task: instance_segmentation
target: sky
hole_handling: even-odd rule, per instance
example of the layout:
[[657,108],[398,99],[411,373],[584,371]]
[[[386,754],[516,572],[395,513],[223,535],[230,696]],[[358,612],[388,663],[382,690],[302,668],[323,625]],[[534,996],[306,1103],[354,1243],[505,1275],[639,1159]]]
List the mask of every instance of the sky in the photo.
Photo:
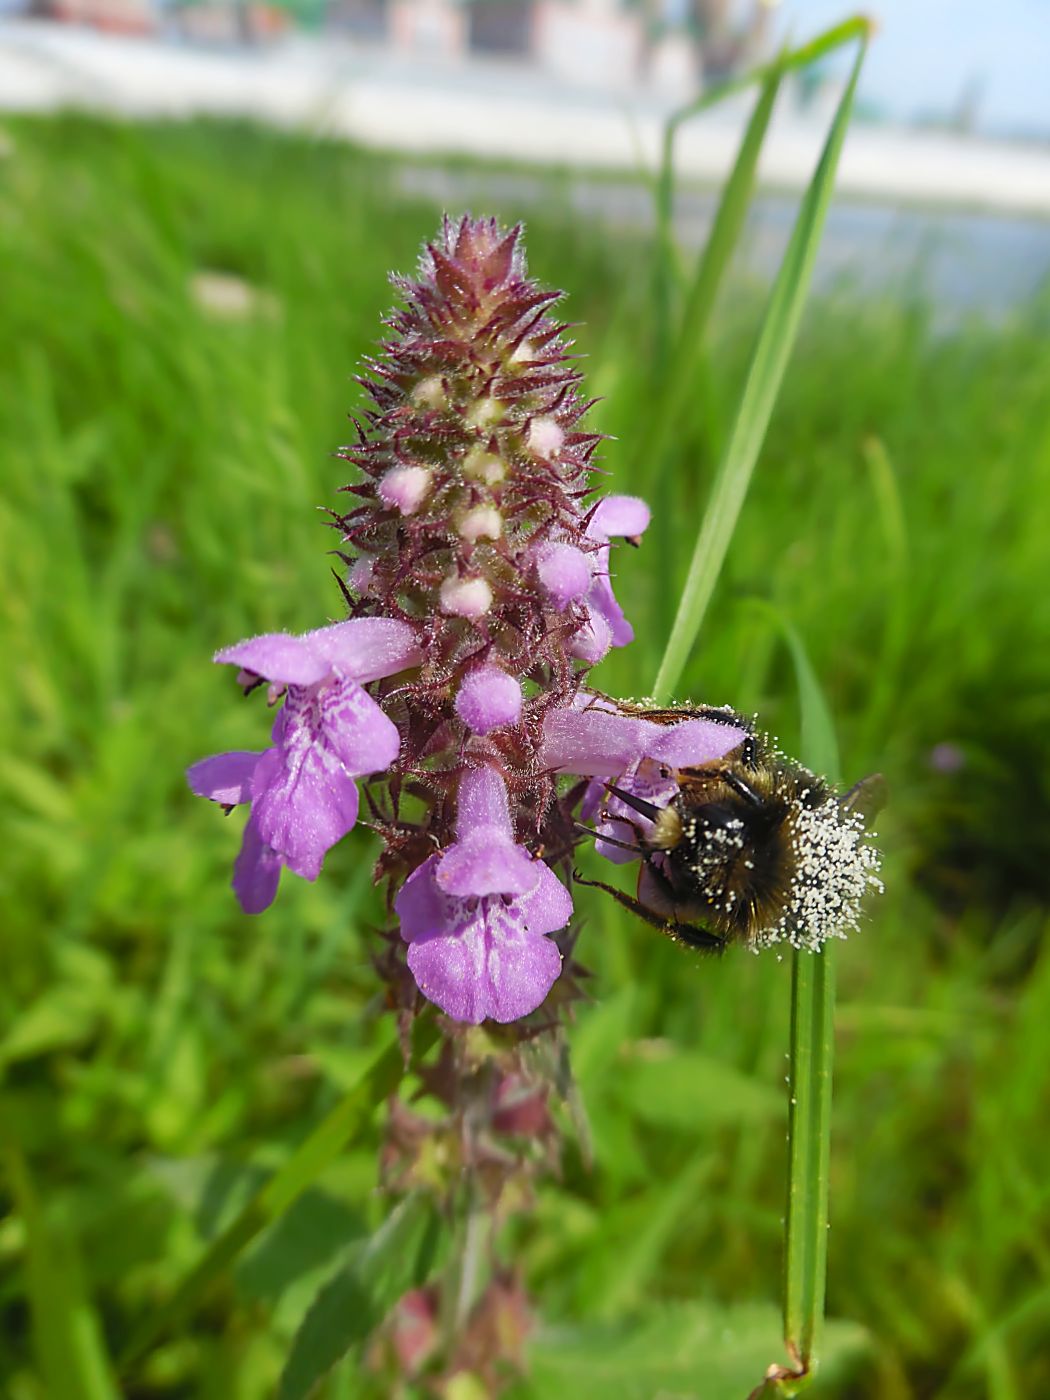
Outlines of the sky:
[[880,27],[865,64],[860,85],[861,100],[878,107],[888,118],[906,120],[929,115],[943,116],[957,110],[968,89],[976,96],[976,127],[983,131],[1050,135],[1050,0],[868,0],[852,6],[845,0],[780,0],[775,27],[801,41],[858,10],[874,17]]

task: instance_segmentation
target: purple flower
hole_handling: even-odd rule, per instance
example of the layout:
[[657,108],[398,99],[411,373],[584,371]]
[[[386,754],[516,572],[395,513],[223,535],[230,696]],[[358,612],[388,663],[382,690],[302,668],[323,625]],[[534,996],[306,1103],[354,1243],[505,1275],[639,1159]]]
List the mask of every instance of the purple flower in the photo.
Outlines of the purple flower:
[[408,964],[423,994],[454,1019],[476,1024],[488,1018],[508,1023],[528,1014],[542,1003],[562,968],[558,947],[545,936],[565,926],[573,910],[569,893],[546,864],[515,842],[506,788],[498,773],[488,767],[469,771],[459,781],[456,841],[414,870],[394,900],[403,939],[409,943]]
[[560,613],[574,603],[582,604],[586,619],[570,641],[569,650],[573,656],[590,664],[599,662],[613,646],[624,646],[633,639],[633,631],[613,593],[609,572],[611,538],[619,535],[636,541],[651,521],[649,507],[640,498],[615,495],[599,500],[590,515],[580,547],[559,538],[541,545],[535,555],[536,576],[543,594]]
[[593,577],[589,590],[583,600],[589,619],[574,639],[570,648],[574,656],[591,664],[599,662],[613,646],[624,646],[633,639],[634,633],[614,595],[609,572],[611,538],[618,535],[635,541],[645,531],[650,521],[650,509],[644,501],[636,497],[613,495],[600,501],[591,516],[587,529],[587,536],[601,544],[591,557]]
[[[599,809],[610,816],[599,821],[596,828],[601,834],[634,844],[637,830],[646,830],[647,821],[606,790],[607,781],[660,807],[667,806],[679,789],[672,772],[683,768],[694,767],[722,758],[746,738],[745,730],[732,724],[704,718],[683,718],[681,722],[665,725],[624,713],[603,698],[581,692],[573,706],[551,710],[545,721],[541,760],[549,769],[602,779],[590,785],[580,813],[588,821]],[[600,840],[595,845],[602,855],[619,864],[632,859],[632,854]]]
[[362,686],[416,664],[421,659],[414,630],[404,621],[370,618],[339,623],[298,637],[282,633],[261,635],[216,653],[215,662],[237,665],[248,689],[260,678],[271,681],[271,699],[284,691],[287,698],[272,727],[273,746],[261,753],[239,751],[217,755],[194,764],[186,773],[192,791],[228,807],[250,801],[252,808],[234,870],[233,887],[244,910],[250,913],[262,912],[274,899],[282,865],[311,881],[319,875],[325,852],[354,826],[359,808],[355,778],[386,769],[398,755],[400,741],[397,728]]

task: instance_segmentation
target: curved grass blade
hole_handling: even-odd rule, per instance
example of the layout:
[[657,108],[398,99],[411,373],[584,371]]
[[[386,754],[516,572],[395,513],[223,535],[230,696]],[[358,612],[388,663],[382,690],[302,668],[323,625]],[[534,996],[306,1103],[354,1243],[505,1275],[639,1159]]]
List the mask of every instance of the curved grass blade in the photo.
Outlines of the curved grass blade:
[[[809,66],[837,48],[855,40],[864,40],[870,32],[870,22],[865,16],[853,16],[797,48],[711,89],[670,115],[665,125],[660,170],[656,185],[656,249],[655,288],[657,319],[657,365],[662,368],[670,340],[670,292],[674,259],[673,210],[675,145],[679,128],[718,103],[755,85],[764,87],[773,80],[777,85],[786,72]],[[716,221],[722,214],[722,206],[736,199],[744,175],[737,176],[737,167],[748,158],[744,153],[755,122],[754,113],[734,169],[725,187]]]
[[296,1334],[280,1382],[278,1400],[305,1400],[325,1374],[353,1349],[360,1346],[407,1291],[427,1281],[437,1260],[442,1226],[435,1204],[424,1195],[413,1195],[398,1204],[370,1238],[351,1247],[341,1267],[316,1296]]
[[676,688],[706,612],[736,524],[794,344],[831,195],[833,184],[866,48],[866,23],[860,48],[816,170],[805,195],[775,283],[748,374],[740,407],[693,553],[691,564],[672,629],[653,689],[658,702],[667,699]]
[[[375,1107],[395,1090],[407,1069],[398,1042],[378,1054],[358,1083],[325,1118],[274,1176],[257,1192],[226,1230],[213,1242],[199,1262],[178,1287],[170,1300],[135,1331],[120,1361],[123,1372],[132,1370],[157,1341],[173,1330],[198,1307],[216,1280],[259,1232],[282,1215],[310,1184],[329,1166],[363,1125]],[[417,1019],[413,1030],[412,1063],[418,1062],[437,1040],[437,1029],[431,1017]]]
[[[651,491],[654,509],[654,547],[670,577],[675,577],[678,535],[675,528],[674,483],[666,458],[690,390],[694,389],[703,354],[705,330],[723,277],[745,221],[753,193],[758,161],[784,71],[778,66],[764,82],[750,118],[735,163],[721,197],[707,242],[701,254],[665,371],[659,377],[655,403],[650,416],[650,431],[639,435],[635,471],[640,468],[644,452],[656,479]],[[671,622],[669,598],[667,620]]]
[[[705,331],[719,287],[743,227],[754,190],[758,161],[785,69],[777,65],[762,84],[728,180],[725,185],[687,296],[666,370],[660,377],[660,388],[651,413],[651,430],[639,437],[639,453],[658,461],[663,457],[700,359]],[[669,176],[668,170],[661,173],[661,191]]]

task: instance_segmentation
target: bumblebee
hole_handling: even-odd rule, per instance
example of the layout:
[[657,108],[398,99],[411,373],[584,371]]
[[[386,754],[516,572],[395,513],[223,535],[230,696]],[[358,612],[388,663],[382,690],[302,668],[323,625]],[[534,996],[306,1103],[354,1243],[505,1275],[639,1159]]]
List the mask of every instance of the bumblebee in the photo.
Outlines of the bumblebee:
[[858,926],[861,901],[870,888],[880,889],[878,853],[867,839],[866,822],[883,803],[885,783],[879,774],[865,779],[839,797],[824,780],[782,754],[748,719],[731,710],[708,707],[654,709],[615,702],[620,711],[664,726],[698,718],[744,729],[745,738],[724,758],[693,768],[660,771],[677,784],[677,793],[662,808],[623,787],[607,783],[607,791],[622,804],[621,812],[603,812],[602,817],[633,827],[633,842],[596,832],[602,841],[640,854],[642,863],[636,897],[600,881],[580,880],[607,892],[634,913],[681,943],[703,950],[719,951],[735,940],[755,949],[785,941],[796,947],[818,948],[829,936],[843,937]]

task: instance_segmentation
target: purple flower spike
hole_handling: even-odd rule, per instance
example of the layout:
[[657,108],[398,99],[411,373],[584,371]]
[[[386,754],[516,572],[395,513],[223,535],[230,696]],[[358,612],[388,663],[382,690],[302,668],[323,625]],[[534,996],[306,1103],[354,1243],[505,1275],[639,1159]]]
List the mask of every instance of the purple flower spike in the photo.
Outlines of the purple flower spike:
[[573,909],[569,893],[546,864],[515,842],[506,789],[501,778],[490,768],[467,772],[459,784],[456,842],[413,871],[394,901],[403,939],[409,943],[408,964],[422,993],[455,1020],[476,1024],[488,1019],[508,1023],[528,1014],[542,1003],[562,968],[559,948],[545,936],[566,925]]
[[650,509],[644,501],[636,497],[614,495],[604,498],[594,510],[587,528],[587,536],[601,545],[592,557],[593,580],[584,600],[588,621],[573,640],[572,651],[574,655],[590,664],[600,661],[612,646],[624,646],[633,639],[634,633],[614,595],[609,574],[610,542],[613,537],[622,536],[634,541],[643,534],[650,521]]
[[[743,741],[747,733],[736,725],[713,720],[684,718],[680,723],[664,725],[619,712],[595,696],[580,693],[574,706],[552,710],[545,722],[541,760],[552,769],[615,782],[617,786],[660,807],[666,806],[679,790],[671,771],[721,759]],[[580,814],[589,820],[599,808],[609,813],[611,819],[598,822],[598,832],[633,844],[636,831],[646,829],[647,821],[606,790],[605,781],[595,782],[589,788]],[[631,853],[598,840],[597,849],[616,864],[632,859]]]
[[[567,763],[550,762],[558,743],[557,716],[576,724],[594,697],[577,704],[588,666],[632,636],[609,580],[611,545],[618,538],[636,539],[649,525],[649,507],[633,496],[598,497],[595,458],[604,437],[586,421],[593,404],[556,307],[559,297],[528,277],[520,229],[468,217],[444,220],[412,277],[396,277],[399,304],[385,321],[388,333],[359,380],[370,402],[354,419],[355,436],[338,454],[353,466],[344,506],[329,513],[347,575],[341,585],[348,621],[299,636],[274,633],[247,639],[218,653],[248,693],[262,687],[278,710],[269,749],[216,755],[188,770],[192,790],[225,807],[251,804],[233,884],[244,910],[258,913],[273,901],[283,867],[314,880],[329,850],[357,822],[361,778],[384,846],[374,870],[403,923],[391,957],[383,959],[394,1005],[405,1012],[419,1000],[404,967],[406,959],[424,993],[455,1019],[511,1021],[536,1009],[560,973],[561,955],[551,935],[572,915],[567,876],[582,784],[558,781],[557,769],[641,784],[652,776],[645,726],[608,713],[584,720],[584,734],[567,736]],[[559,987],[558,1004],[579,994],[574,984]],[[594,724],[621,725],[614,736]]]
[[237,665],[243,673],[269,681],[276,690],[286,690],[286,701],[273,726],[273,746],[261,753],[233,752],[204,759],[186,773],[192,791],[228,807],[250,801],[252,810],[234,872],[234,888],[245,912],[259,913],[273,901],[282,865],[312,881],[319,874],[325,853],[354,826],[359,811],[355,778],[386,769],[399,754],[399,731],[361,685],[415,664],[420,660],[415,634],[410,625],[396,620],[360,618],[297,636],[267,633],[218,652],[216,661]]

